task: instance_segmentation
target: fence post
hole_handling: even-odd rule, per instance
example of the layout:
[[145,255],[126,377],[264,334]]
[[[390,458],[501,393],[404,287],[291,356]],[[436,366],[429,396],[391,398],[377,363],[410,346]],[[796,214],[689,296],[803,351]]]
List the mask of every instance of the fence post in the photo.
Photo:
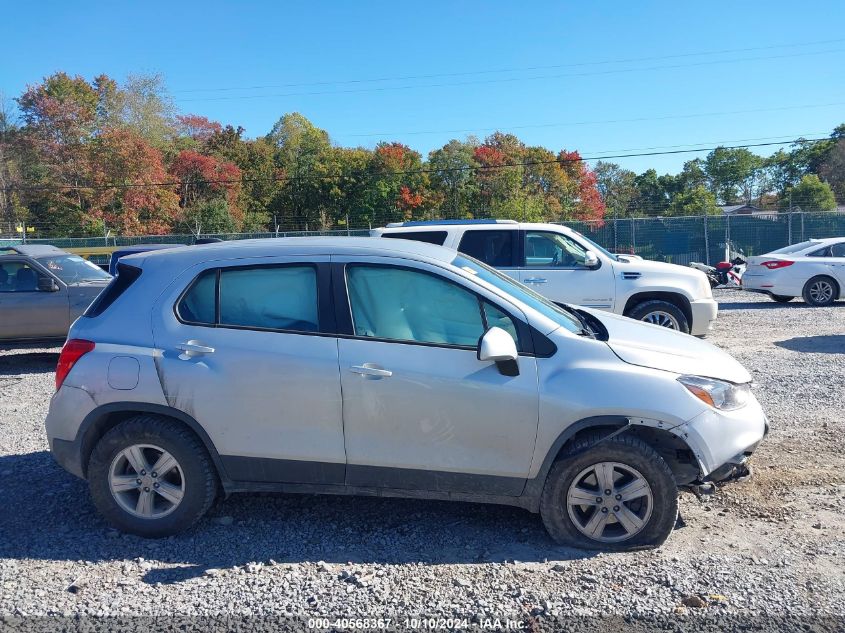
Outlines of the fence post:
[[792,235],[792,223],[793,211],[790,205],[788,216],[788,244],[791,245],[793,244]]
[[617,225],[618,221],[618,214],[615,212],[613,220],[613,235],[614,253],[618,252],[618,229]]
[[703,218],[704,232],[705,258],[705,262],[708,266],[710,261],[709,254],[709,246],[708,223],[708,217],[706,211]]
[[801,242],[805,242],[804,218],[804,211],[802,210],[800,211],[801,225]]
[[632,247],[632,254],[636,254],[636,241],[635,218],[631,217],[631,225]]
[[725,216],[726,220],[725,231],[725,261],[728,261],[730,258],[730,240],[731,236],[730,231],[730,221],[731,215],[729,214]]

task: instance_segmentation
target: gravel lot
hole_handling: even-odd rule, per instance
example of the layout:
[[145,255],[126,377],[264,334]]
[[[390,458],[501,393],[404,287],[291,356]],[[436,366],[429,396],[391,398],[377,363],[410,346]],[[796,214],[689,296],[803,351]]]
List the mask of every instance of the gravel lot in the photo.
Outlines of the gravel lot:
[[722,311],[710,340],[728,351],[753,372],[758,396],[772,421],[772,432],[752,461],[754,476],[700,500],[685,493],[680,507],[684,523],[660,550],[628,554],[597,554],[554,546],[536,515],[506,507],[409,500],[268,495],[231,497],[189,534],[153,542],[111,531],[92,509],[85,483],[60,470],[49,455],[43,429],[59,349],[0,351],[0,616],[43,615],[218,615],[394,617],[409,615],[477,619],[508,616],[542,624],[555,616],[610,615],[681,618],[701,614],[720,614],[738,626],[776,616],[829,616],[835,628],[845,614],[845,420],[845,301],[826,309],[812,309],[799,302],[781,305],[748,293],[717,291]]

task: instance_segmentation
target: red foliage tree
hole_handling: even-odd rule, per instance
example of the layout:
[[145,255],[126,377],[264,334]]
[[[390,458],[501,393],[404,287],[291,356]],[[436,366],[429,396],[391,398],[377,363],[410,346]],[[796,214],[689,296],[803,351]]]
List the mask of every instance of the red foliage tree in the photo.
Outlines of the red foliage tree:
[[93,143],[91,149],[92,178],[94,187],[89,214],[91,218],[102,220],[109,229],[125,234],[163,234],[170,230],[179,211],[178,196],[168,188],[161,185],[169,179],[163,164],[161,153],[150,145],[140,136],[126,129],[107,129]]
[[185,115],[177,115],[176,118],[179,124],[180,131],[194,140],[203,143],[208,142],[214,135],[222,132],[223,128],[219,122],[213,121],[204,116],[191,114]]
[[562,150],[557,157],[562,169],[573,183],[577,183],[577,191],[578,203],[575,210],[576,218],[580,220],[602,220],[606,212],[606,208],[597,186],[597,180],[595,174],[581,158],[579,152]]
[[243,213],[238,204],[238,199],[241,187],[241,170],[233,163],[225,161],[190,150],[183,150],[177,155],[170,168],[170,172],[179,182],[180,205],[185,208],[201,201],[225,197],[229,213],[239,228],[243,220]]

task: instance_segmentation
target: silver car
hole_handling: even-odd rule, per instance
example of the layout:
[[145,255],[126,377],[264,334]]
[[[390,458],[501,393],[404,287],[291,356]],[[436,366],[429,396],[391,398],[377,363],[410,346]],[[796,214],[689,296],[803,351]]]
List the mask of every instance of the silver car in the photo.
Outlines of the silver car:
[[36,341],[63,341],[71,325],[106,286],[112,277],[100,268],[80,257],[48,245],[22,245],[0,248],[0,344],[7,344]]
[[678,510],[678,489],[727,478],[746,460],[767,432],[767,419],[749,388],[750,374],[732,358],[708,343],[657,326],[598,311],[560,307],[482,263],[448,249],[419,242],[365,238],[296,238],[228,243],[146,253],[121,259],[119,275],[72,328],[61,356],[46,426],[52,454],[69,472],[88,479],[94,504],[113,526],[128,532],[157,538],[188,528],[203,516],[217,496],[248,490],[419,497],[507,504],[538,512],[555,541],[586,547],[629,548],[660,545],[674,528]]

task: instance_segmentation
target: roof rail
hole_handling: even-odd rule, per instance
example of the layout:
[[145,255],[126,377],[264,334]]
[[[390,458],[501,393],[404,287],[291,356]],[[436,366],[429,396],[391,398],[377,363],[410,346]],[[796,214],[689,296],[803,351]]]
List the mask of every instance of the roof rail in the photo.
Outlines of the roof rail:
[[508,219],[503,220],[491,219],[453,219],[451,220],[408,221],[404,222],[390,223],[386,225],[387,228],[410,227],[432,226],[443,225],[485,224],[487,225],[494,224],[517,224],[517,221]]

